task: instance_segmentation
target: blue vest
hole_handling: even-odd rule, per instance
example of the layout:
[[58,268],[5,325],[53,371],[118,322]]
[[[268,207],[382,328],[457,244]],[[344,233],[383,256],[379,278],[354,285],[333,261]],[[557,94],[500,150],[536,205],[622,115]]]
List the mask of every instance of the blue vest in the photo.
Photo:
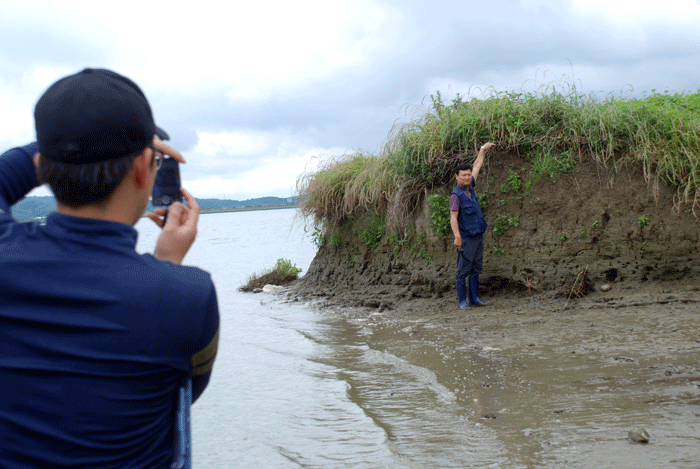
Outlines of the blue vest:
[[[458,195],[460,206],[458,217],[459,230],[462,238],[471,237],[482,234],[486,231],[487,224],[481,210],[478,199],[474,190],[472,183],[466,190],[457,185],[452,193]],[[468,191],[471,196],[471,199],[467,193]]]

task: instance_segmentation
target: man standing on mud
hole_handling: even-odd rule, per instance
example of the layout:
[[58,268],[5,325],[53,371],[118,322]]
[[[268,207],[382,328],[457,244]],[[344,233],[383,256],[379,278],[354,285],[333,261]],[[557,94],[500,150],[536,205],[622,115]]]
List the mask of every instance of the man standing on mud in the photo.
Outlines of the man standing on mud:
[[[479,276],[483,266],[483,234],[487,228],[487,224],[483,215],[474,189],[474,185],[484,161],[486,152],[495,145],[491,142],[487,142],[480,149],[473,166],[468,164],[460,164],[455,169],[455,176],[457,183],[449,199],[449,207],[451,215],[451,227],[455,236],[454,245],[457,250],[458,257],[457,264],[456,287],[460,309],[468,309],[469,303],[480,306],[487,304],[478,297]],[[468,278],[468,288],[469,302],[467,302],[467,282]]]
[[[25,468],[45,467],[168,468],[184,451],[174,451],[176,429],[186,431],[186,423],[175,422],[180,387],[191,379],[193,401],[199,397],[207,386],[216,354],[219,334],[219,315],[216,292],[208,272],[180,264],[196,237],[199,208],[191,193],[181,191],[187,204],[173,203],[166,221],[152,213],[147,215],[162,229],[153,255],[136,253],[137,232],[133,227],[142,216],[150,198],[156,175],[165,155],[184,163],[181,154],[158,139],[151,109],[141,89],[132,80],[108,70],[88,69],[55,82],[40,98],[35,108],[37,142],[0,154],[0,381],[4,389],[0,405],[0,467]],[[41,183],[47,183],[56,197],[56,209],[43,223],[19,223],[11,217],[11,206]]]

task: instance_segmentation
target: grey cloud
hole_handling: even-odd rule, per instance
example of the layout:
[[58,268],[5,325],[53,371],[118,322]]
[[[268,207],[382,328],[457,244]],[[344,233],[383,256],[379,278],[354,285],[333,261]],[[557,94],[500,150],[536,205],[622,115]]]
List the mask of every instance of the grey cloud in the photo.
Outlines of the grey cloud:
[[[519,89],[526,81],[554,79],[569,73],[581,82],[583,90],[617,93],[628,83],[638,92],[649,90],[694,91],[700,88],[697,71],[700,60],[700,37],[694,30],[649,24],[641,35],[620,29],[597,17],[575,17],[559,2],[525,8],[522,2],[497,0],[488,3],[458,2],[407,2],[394,0],[386,2],[396,29],[395,46],[377,53],[353,68],[347,68],[322,80],[311,80],[290,94],[274,94],[264,102],[230,102],[224,89],[210,90],[206,96],[180,96],[165,89],[145,89],[158,123],[171,134],[173,146],[188,151],[197,145],[196,129],[214,132],[235,129],[286,130],[298,141],[310,147],[339,147],[379,151],[393,125],[409,120],[414,108],[428,102],[435,83],[494,85],[499,89]],[[14,65],[0,64],[4,78],[21,76],[22,68],[41,60],[63,64],[97,63],[106,48],[119,46],[112,38],[112,46],[84,39],[50,26],[27,32],[26,27],[0,24],[0,54]],[[236,161],[233,156],[227,171],[236,172],[260,163],[256,161]],[[208,169],[191,167],[191,174],[204,175]],[[545,75],[549,66],[555,67],[551,74]],[[229,60],[236,60],[235,48]],[[275,73],[274,64],[270,64],[270,73]],[[362,38],[360,31],[351,33]],[[188,67],[185,61],[177,67]],[[538,68],[537,76],[530,75]]]

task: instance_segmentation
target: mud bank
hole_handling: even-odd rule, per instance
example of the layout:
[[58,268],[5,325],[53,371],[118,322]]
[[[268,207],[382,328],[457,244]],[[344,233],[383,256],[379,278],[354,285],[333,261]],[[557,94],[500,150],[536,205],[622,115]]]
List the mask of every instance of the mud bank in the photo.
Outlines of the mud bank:
[[[673,189],[645,181],[641,168],[603,169],[583,162],[575,175],[561,175],[556,181],[540,180],[529,193],[500,192],[500,186],[514,170],[527,175],[528,169],[517,155],[494,154],[482,175],[477,191],[488,194],[486,216],[490,227],[485,236],[485,262],[479,294],[488,306],[458,310],[454,285],[455,261],[451,235],[441,238],[429,232],[429,212],[424,202],[405,229],[406,237],[382,242],[375,251],[360,244],[355,230],[340,228],[340,243],[320,249],[308,272],[287,293],[290,300],[312,300],[327,314],[338,314],[372,329],[375,338],[387,333],[421,348],[427,344],[438,350],[444,360],[427,365],[458,398],[478,423],[491,427],[508,448],[511,467],[697,467],[700,444],[700,334],[696,325],[700,316],[700,229],[691,205],[680,204]],[[648,446],[627,441],[627,431],[641,425],[652,435]],[[498,216],[519,217],[519,223],[500,236],[491,231]],[[483,364],[480,373],[466,375],[462,372],[475,360]]]
[[[603,284],[627,288],[642,288],[650,282],[700,281],[700,227],[691,204],[682,203],[674,190],[645,177],[641,167],[602,168],[586,158],[579,163],[575,174],[560,174],[553,180],[546,176],[534,180],[526,162],[516,154],[494,152],[488,159],[477,184],[477,193],[482,193],[482,205],[489,227],[485,234],[484,269],[480,278],[481,291],[488,295],[526,295],[543,292],[553,295],[585,294],[596,290]],[[345,224],[334,230],[339,242],[325,244],[319,251],[307,272],[295,288],[300,296],[326,298],[348,306],[363,306],[383,310],[413,299],[455,297],[454,279],[456,260],[451,231],[445,236],[437,236],[430,229],[430,213],[424,198],[400,233],[385,236],[375,250],[361,242],[357,226]],[[516,174],[522,187],[515,192],[507,182]],[[516,221],[496,234],[499,219]],[[446,187],[437,192],[448,196],[453,187]]]

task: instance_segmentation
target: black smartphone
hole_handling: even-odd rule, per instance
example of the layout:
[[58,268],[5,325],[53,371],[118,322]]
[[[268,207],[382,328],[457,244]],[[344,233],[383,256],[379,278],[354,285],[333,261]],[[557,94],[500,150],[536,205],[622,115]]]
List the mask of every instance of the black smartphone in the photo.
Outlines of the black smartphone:
[[153,206],[162,207],[168,207],[173,203],[177,201],[182,202],[180,173],[178,161],[172,158],[165,158],[160,169],[157,173],[152,193],[152,202]]

